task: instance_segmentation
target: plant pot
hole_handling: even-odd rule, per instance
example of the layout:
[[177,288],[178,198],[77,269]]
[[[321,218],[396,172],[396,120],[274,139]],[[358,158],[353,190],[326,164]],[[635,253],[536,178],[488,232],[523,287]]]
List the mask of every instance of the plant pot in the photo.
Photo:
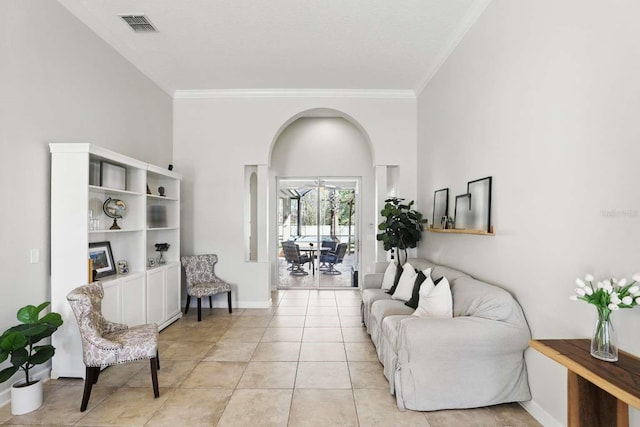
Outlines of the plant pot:
[[42,381],[38,380],[33,384],[26,386],[19,386],[24,383],[24,379],[13,384],[11,388],[11,411],[13,415],[22,415],[33,411],[39,408],[43,402],[43,390]]

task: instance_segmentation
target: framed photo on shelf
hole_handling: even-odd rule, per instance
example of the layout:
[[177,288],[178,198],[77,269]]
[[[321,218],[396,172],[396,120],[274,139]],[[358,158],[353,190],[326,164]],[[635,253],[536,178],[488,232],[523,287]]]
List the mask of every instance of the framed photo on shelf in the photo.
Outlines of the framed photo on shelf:
[[103,242],[97,242],[89,243],[89,257],[93,263],[93,268],[96,272],[95,277],[96,279],[107,276],[116,274],[116,269],[110,244],[110,242],[107,241]]
[[434,203],[432,223],[432,228],[446,228],[446,223],[441,222],[443,217],[448,217],[448,211],[449,189],[445,188],[434,192]]

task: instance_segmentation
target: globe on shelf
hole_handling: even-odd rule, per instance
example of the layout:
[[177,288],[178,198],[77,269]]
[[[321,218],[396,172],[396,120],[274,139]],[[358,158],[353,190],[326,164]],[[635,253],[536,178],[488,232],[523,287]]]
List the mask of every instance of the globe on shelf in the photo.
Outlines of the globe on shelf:
[[115,199],[110,197],[104,202],[103,206],[103,210],[105,215],[115,220],[110,228],[112,230],[118,230],[122,228],[117,224],[117,220],[122,218],[126,209],[126,205],[123,201],[119,199]]

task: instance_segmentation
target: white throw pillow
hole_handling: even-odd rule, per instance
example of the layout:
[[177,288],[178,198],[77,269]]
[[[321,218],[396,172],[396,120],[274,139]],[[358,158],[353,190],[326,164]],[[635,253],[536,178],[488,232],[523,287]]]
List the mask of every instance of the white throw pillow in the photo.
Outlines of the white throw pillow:
[[412,315],[422,317],[453,318],[452,309],[452,296],[449,283],[445,276],[437,285],[434,285],[431,277],[428,277],[421,286],[419,294],[419,300],[418,307]]
[[417,274],[415,270],[410,263],[406,262],[403,266],[403,271],[401,275],[397,286],[392,296],[393,299],[401,300],[406,302],[411,299],[413,288]]
[[385,291],[390,290],[393,285],[395,278],[397,267],[396,262],[390,262],[385,271],[383,277],[381,289]]

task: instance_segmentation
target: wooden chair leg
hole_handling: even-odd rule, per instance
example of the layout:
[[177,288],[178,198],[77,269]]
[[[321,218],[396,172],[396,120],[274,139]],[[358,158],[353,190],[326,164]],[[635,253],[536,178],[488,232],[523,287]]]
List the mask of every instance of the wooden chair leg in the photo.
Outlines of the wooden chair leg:
[[231,291],[228,291],[228,307],[229,313],[232,313],[231,295]]
[[212,309],[213,308],[212,303],[212,297],[213,296],[209,295],[209,301],[210,309]]
[[191,300],[191,296],[189,295],[187,295],[187,300],[184,313],[186,315],[188,311],[190,304]]
[[197,299],[197,319],[199,323],[201,320],[201,299],[199,296]]
[[157,349],[156,353],[157,367],[158,370],[160,370],[160,364],[159,353]]
[[158,379],[157,377],[158,363],[158,359],[156,358],[151,358],[150,361],[151,372],[153,388],[154,392],[154,397],[157,398],[159,397]]
[[91,393],[92,388],[93,384],[97,381],[97,376],[99,375],[100,367],[86,367],[85,380],[84,391],[80,411],[83,412],[86,410]]

